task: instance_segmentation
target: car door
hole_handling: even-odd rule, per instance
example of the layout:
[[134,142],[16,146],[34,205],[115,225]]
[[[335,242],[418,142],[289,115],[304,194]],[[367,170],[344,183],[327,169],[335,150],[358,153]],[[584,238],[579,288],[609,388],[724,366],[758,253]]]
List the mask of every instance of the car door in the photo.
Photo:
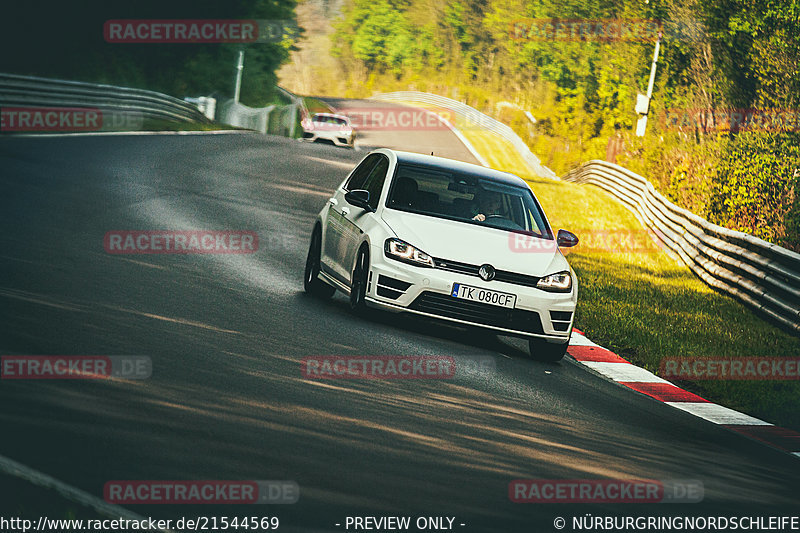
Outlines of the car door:
[[[345,224],[346,230],[343,236],[342,247],[342,264],[349,284],[355,262],[359,245],[362,241],[362,234],[369,229],[370,224],[376,215],[374,213],[348,204],[349,210],[345,217],[349,224]],[[372,168],[368,176],[360,187],[348,188],[348,190],[363,189],[369,191],[369,203],[373,210],[378,209],[378,204],[386,179],[390,164],[389,158],[382,154],[376,154],[378,157],[377,162]]]
[[321,257],[321,268],[327,273],[333,276],[343,283],[349,283],[350,274],[344,263],[346,241],[353,232],[349,227],[352,223],[347,217],[354,208],[347,203],[344,198],[345,193],[350,190],[361,189],[380,158],[381,154],[371,154],[362,161],[351,174],[344,186],[340,187],[328,201],[330,205],[325,221],[325,232]]

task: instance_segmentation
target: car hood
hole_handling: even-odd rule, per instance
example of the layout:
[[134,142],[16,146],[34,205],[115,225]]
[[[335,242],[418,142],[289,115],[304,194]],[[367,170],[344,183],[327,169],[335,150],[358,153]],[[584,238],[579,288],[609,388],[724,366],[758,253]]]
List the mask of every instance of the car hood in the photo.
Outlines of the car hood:
[[324,132],[333,132],[337,133],[342,132],[351,132],[352,128],[348,126],[334,126],[327,124],[314,122],[311,128],[313,131]]
[[542,277],[559,271],[570,270],[567,262],[552,240],[544,240],[529,236],[492,228],[389,209],[384,209],[382,215],[384,221],[398,237],[433,257],[476,265],[490,264],[497,269]]

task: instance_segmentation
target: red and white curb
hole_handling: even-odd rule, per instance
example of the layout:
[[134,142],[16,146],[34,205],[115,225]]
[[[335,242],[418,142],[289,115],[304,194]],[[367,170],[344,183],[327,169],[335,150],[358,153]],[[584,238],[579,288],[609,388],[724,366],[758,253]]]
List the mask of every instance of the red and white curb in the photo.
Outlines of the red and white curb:
[[751,416],[708,401],[697,395],[682,389],[646,370],[632,364],[611,351],[596,344],[590,340],[577,329],[573,329],[568,353],[579,363],[621,385],[651,397],[673,407],[756,440],[800,458],[800,433],[774,425]]

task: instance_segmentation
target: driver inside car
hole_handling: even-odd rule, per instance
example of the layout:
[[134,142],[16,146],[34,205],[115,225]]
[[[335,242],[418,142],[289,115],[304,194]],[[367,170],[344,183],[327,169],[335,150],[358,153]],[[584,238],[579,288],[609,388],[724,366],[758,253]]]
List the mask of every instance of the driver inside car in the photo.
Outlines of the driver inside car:
[[477,213],[472,218],[472,220],[479,221],[485,221],[488,217],[495,216],[504,216],[501,214],[502,206],[502,199],[500,194],[495,192],[487,191],[481,194],[478,199],[478,206]]

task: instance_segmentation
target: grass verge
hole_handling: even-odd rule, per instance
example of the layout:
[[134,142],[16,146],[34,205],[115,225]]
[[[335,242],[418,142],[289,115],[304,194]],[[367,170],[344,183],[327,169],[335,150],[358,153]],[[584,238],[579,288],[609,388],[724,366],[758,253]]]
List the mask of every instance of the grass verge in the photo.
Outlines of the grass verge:
[[229,130],[233,130],[242,129],[237,127],[219,123],[201,123],[181,122],[157,119],[145,119],[141,128],[142,131],[206,131]]

